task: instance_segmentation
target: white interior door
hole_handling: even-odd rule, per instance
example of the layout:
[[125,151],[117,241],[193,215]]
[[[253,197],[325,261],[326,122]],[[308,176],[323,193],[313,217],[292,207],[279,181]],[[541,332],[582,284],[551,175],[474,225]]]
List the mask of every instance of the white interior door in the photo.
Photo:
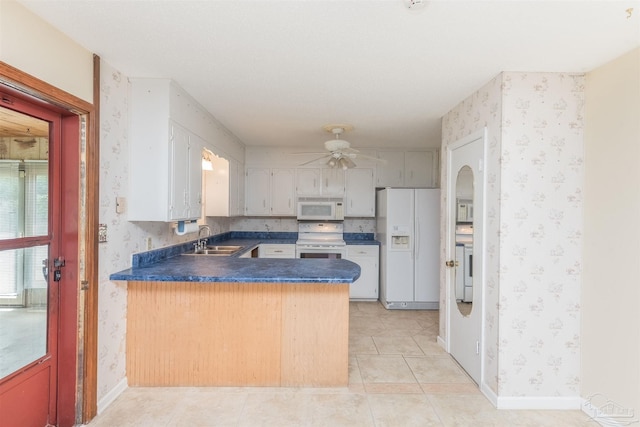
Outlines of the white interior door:
[[[484,240],[483,232],[484,226],[484,156],[485,136],[484,131],[459,141],[448,148],[448,200],[447,213],[448,231],[446,252],[447,256],[447,301],[449,324],[449,352],[479,385],[481,381],[482,328],[484,267],[483,266]],[[456,293],[456,285],[467,285],[465,297],[460,298],[460,288]],[[460,279],[459,274],[465,275]]]

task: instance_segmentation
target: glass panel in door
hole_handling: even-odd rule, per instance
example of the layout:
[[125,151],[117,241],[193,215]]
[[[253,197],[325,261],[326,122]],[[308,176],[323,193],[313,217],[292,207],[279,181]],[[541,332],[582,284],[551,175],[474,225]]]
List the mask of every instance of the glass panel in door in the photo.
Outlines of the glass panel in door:
[[455,296],[457,303],[457,308],[463,316],[469,316],[473,308],[473,196],[474,190],[473,183],[474,179],[473,175],[473,171],[468,165],[464,165],[457,173],[456,184],[456,199],[455,242],[456,248],[455,267]]
[[48,156],[49,122],[0,107],[0,120],[2,124],[0,132],[0,371],[0,380],[47,355],[48,305],[49,287],[48,276],[50,237],[49,202],[49,167]]

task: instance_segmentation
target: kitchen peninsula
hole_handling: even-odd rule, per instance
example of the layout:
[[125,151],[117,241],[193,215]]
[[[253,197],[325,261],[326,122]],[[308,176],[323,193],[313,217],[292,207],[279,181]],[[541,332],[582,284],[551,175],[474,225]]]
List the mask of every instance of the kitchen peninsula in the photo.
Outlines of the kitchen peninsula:
[[127,350],[127,377],[130,386],[346,386],[348,381],[349,285],[360,276],[360,267],[346,260],[273,259],[177,255],[146,266],[139,266],[111,275],[110,279],[128,281]]

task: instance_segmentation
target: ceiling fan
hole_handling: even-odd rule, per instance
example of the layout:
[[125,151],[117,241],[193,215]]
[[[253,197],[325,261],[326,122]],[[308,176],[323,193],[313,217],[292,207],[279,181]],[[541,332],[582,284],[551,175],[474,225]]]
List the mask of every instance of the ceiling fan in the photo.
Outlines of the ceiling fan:
[[378,158],[361,154],[358,150],[351,147],[349,142],[341,138],[341,135],[347,131],[353,130],[353,126],[345,124],[329,124],[322,127],[325,131],[330,132],[334,135],[334,139],[330,139],[323,144],[327,152],[299,153],[296,154],[324,154],[323,156],[304,163],[299,166],[302,166],[322,160],[327,159],[326,165],[333,168],[339,167],[345,170],[349,168],[354,168],[356,165],[353,159],[357,157],[364,158],[376,161],[381,161]]

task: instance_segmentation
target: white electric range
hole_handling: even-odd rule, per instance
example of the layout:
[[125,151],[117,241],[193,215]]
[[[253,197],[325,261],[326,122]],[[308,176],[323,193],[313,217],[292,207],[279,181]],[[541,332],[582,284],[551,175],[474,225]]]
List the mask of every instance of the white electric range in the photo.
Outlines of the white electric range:
[[296,243],[296,258],[303,258],[328,259],[340,259],[345,257],[346,253],[346,244],[343,237],[343,222],[338,222],[298,221],[298,239]]

